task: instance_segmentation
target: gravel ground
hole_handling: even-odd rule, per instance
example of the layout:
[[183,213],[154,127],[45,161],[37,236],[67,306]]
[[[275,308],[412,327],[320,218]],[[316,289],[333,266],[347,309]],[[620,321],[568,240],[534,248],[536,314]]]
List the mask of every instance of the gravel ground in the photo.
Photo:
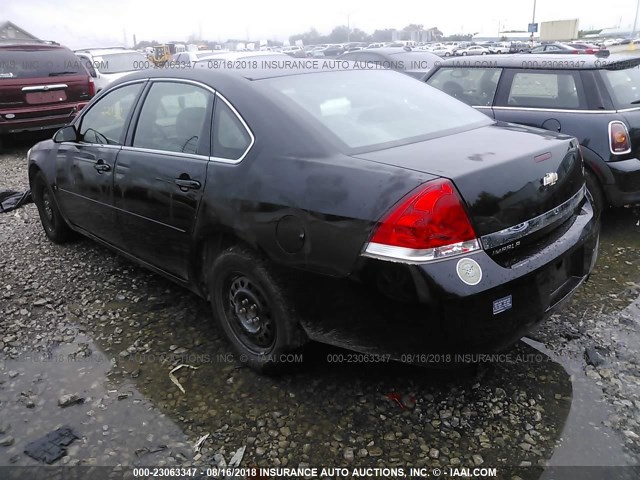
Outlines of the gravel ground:
[[[640,333],[640,211],[622,208],[608,213],[603,230],[601,257],[595,273],[567,308],[531,336],[539,342],[522,342],[509,352],[511,360],[449,372],[427,370],[399,364],[336,364],[326,359],[340,350],[313,344],[304,353],[304,364],[288,375],[274,378],[259,376],[236,365],[203,300],[84,238],[60,247],[49,242],[42,230],[34,204],[0,216],[0,461],[0,465],[37,465],[36,461],[22,453],[26,444],[65,424],[79,436],[59,464],[110,465],[221,463],[246,446],[241,466],[428,466],[493,467],[553,465],[638,465],[640,457],[640,373],[638,349]],[[0,157],[0,188],[26,188],[26,145],[19,145]],[[186,393],[170,380],[169,370],[181,364],[188,364],[174,374]],[[58,405],[74,395],[83,401],[64,407]],[[197,440],[208,434],[197,451],[192,448]],[[533,469],[521,477],[538,478]]]

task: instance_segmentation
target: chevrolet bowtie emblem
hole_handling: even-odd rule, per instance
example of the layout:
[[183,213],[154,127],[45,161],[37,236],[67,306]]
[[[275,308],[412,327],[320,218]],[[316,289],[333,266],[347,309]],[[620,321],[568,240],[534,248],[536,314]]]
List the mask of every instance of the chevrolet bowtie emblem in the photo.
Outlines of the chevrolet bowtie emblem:
[[542,180],[542,183],[544,187],[553,185],[557,182],[558,178],[558,174],[554,172],[553,172],[545,174]]

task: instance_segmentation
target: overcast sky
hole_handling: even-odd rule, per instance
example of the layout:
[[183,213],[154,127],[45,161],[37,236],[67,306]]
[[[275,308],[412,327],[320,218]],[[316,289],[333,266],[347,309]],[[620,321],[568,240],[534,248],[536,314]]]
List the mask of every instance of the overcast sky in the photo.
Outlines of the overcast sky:
[[[196,1],[192,0],[109,0],[101,1],[57,0],[0,0],[0,20],[9,20],[40,38],[54,40],[73,48],[107,45],[133,44],[133,34],[138,40],[185,41],[192,35],[208,40],[225,40],[229,38],[258,40],[263,39],[285,40],[292,34],[304,32],[313,27],[323,34],[329,33],[334,26],[346,23],[349,16],[351,26],[371,33],[374,29],[391,28],[402,28],[411,22],[439,28],[446,34],[483,32],[496,35],[499,27],[504,30],[526,29],[533,15],[533,0],[403,0],[395,2],[363,0],[277,1],[237,0]],[[537,0],[536,22],[579,17],[581,29],[631,26],[636,8],[637,0]]]

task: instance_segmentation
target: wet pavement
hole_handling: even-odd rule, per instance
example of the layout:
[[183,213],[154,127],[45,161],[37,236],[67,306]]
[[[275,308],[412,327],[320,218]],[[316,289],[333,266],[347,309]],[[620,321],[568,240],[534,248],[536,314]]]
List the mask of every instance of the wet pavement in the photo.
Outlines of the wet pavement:
[[[34,465],[38,462],[22,453],[26,444],[66,424],[79,436],[56,465],[180,465],[221,463],[246,446],[241,466],[466,467],[487,466],[505,470],[515,466],[640,465],[640,209],[625,208],[607,211],[603,227],[599,262],[592,276],[564,310],[497,361],[454,370],[432,370],[395,363],[350,363],[348,351],[312,343],[302,354],[304,361],[286,375],[270,378],[236,366],[231,351],[211,318],[207,302],[86,239],[60,246],[49,243],[42,231],[34,204],[0,216],[0,465]],[[20,145],[0,157],[0,188],[26,188],[25,147]],[[58,404],[63,395],[77,394],[83,401],[63,408]],[[168,377],[171,369],[181,364],[189,365],[174,373],[185,393]],[[532,469],[517,473],[522,478],[539,478],[540,470]],[[207,433],[198,452],[192,446]]]

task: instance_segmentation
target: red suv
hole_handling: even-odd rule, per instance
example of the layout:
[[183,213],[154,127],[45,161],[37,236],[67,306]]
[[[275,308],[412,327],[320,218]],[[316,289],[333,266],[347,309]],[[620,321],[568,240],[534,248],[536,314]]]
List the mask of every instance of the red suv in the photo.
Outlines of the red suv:
[[95,86],[89,74],[75,55],[67,48],[57,45],[42,44],[0,45],[0,140],[6,135],[26,131],[56,129],[69,123],[95,94]]

